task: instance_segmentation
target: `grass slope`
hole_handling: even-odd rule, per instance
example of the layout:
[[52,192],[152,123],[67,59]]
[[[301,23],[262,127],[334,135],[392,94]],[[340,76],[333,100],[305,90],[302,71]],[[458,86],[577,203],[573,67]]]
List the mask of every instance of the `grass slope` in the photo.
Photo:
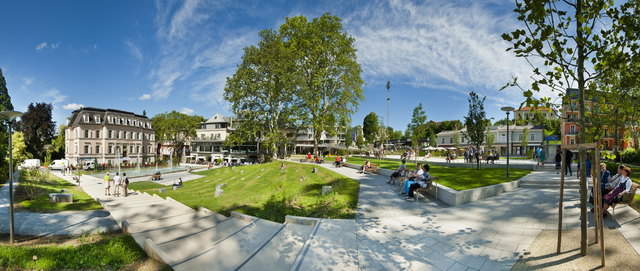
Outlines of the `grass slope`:
[[[47,213],[65,211],[101,210],[102,206],[77,186],[62,179],[56,176],[50,175],[45,172],[36,170],[32,171],[24,170],[20,176],[20,184],[15,192],[16,200],[20,208],[35,212],[45,212]],[[69,193],[73,194],[74,203],[57,203],[49,201],[49,193],[56,193],[61,191],[63,188]]]
[[[230,215],[231,211],[235,211],[282,223],[286,215],[293,215],[326,218],[354,218],[358,199],[359,183],[342,175],[320,167],[316,167],[318,171],[312,174],[313,166],[287,162],[284,170],[280,170],[280,162],[229,168],[220,168],[196,173],[204,176],[202,178],[186,182],[183,187],[177,190],[168,190],[162,194],[158,193],[159,189],[168,187],[147,181],[131,183],[130,188],[136,190],[156,194],[163,197],[168,196],[188,206],[195,208],[200,206],[225,215]],[[214,197],[214,192],[217,184],[227,183],[223,188],[224,194],[218,198]],[[321,190],[323,185],[332,185],[334,193],[329,195],[321,196]]]
[[[506,170],[501,168],[482,168],[478,170],[474,168],[448,167],[434,165],[430,165],[430,170],[431,174],[439,178],[438,183],[458,191],[487,186],[516,180],[530,173],[532,170],[518,169],[510,168],[510,178],[506,178]],[[375,163],[381,168],[395,170],[400,166],[401,162],[397,161],[369,159],[371,163]],[[355,164],[363,164],[366,159],[358,157],[348,157],[347,162]],[[415,169],[417,165],[407,162],[407,167],[411,169]]]
[[[127,269],[148,258],[145,253],[137,244],[131,236],[120,234],[97,234],[93,235],[82,236],[73,240],[73,244],[20,244],[14,245],[0,244],[0,269],[5,270],[112,270]],[[170,270],[165,265],[164,270]]]

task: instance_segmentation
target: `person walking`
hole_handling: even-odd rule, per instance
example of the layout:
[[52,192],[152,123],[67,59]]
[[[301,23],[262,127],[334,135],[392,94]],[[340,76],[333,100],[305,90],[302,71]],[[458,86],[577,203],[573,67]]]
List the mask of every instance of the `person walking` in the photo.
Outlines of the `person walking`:
[[104,190],[105,196],[109,195],[110,197],[110,179],[109,172],[106,172],[106,173],[103,179]]
[[561,166],[562,159],[562,155],[560,150],[559,149],[555,151],[557,152],[556,153],[554,158],[555,166],[556,171],[557,169],[557,174],[559,174],[559,170]]
[[565,170],[565,175],[566,175],[568,171],[570,177],[571,175],[572,177],[572,171],[571,166],[573,155],[572,151],[567,149],[565,152],[565,154],[566,166],[564,170]]
[[127,197],[128,195],[128,188],[129,180],[127,176],[126,177],[126,173],[123,173],[123,188],[124,196]]

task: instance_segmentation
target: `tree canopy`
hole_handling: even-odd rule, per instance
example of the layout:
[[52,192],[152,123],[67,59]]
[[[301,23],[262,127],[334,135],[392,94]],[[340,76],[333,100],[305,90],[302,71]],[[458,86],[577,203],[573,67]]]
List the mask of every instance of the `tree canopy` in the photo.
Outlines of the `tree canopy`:
[[49,103],[31,103],[28,107],[26,112],[22,116],[20,120],[16,126],[16,130],[23,133],[26,146],[26,151],[31,154],[33,158],[44,160],[46,151],[44,146],[50,144],[55,135],[55,123],[52,119],[52,115],[53,105]]
[[[0,69],[0,111],[6,111],[15,110],[11,102],[11,98],[9,95],[5,79],[2,72],[2,69]],[[9,138],[7,132],[7,120],[5,119],[0,122],[0,153],[4,154],[8,153],[8,140]],[[4,159],[0,159],[0,172],[1,176],[8,176],[8,160]]]
[[379,119],[377,115],[373,112],[372,112],[365,116],[365,117],[363,121],[363,130],[364,136],[368,142],[372,143],[376,141],[377,139],[378,132],[379,128]]
[[[469,110],[467,116],[465,116],[465,124],[467,131],[463,134],[469,141],[470,145],[475,145],[478,151],[484,140],[485,132],[487,130],[488,124],[484,107],[484,102],[486,97],[481,98],[474,92],[470,92],[469,105]],[[481,168],[478,160],[477,169]]]
[[201,116],[192,116],[175,111],[157,114],[151,119],[155,132],[156,140],[159,144],[164,142],[174,146],[174,151],[177,155],[173,157],[181,157],[185,143],[188,138],[197,136],[196,129],[200,128],[198,124],[206,120]]

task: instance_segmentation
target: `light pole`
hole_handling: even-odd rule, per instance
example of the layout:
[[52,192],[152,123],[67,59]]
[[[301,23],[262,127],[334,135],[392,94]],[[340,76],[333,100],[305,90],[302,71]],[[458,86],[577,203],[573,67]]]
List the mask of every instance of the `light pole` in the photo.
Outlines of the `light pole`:
[[10,202],[9,209],[9,221],[10,241],[9,239],[10,244],[14,244],[14,217],[13,200],[14,202],[13,195],[13,171],[12,148],[12,129],[11,127],[15,118],[19,117],[23,115],[23,113],[16,111],[0,111],[0,116],[9,119],[8,123],[9,157],[9,204]]
[[509,136],[510,138],[509,129],[509,124],[510,126],[509,120],[509,116],[510,112],[515,110],[515,108],[507,106],[506,107],[502,107],[501,110],[506,112],[507,116],[507,168],[506,174],[507,172],[507,178],[509,178],[509,161],[510,147]]

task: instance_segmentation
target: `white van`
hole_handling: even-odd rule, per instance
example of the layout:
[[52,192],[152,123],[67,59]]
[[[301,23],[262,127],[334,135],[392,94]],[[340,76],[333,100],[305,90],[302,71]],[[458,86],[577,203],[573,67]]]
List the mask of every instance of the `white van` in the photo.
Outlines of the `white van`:
[[82,163],[82,168],[85,170],[91,170],[95,169],[95,165],[94,160],[84,160]]
[[41,161],[38,159],[26,159],[18,166],[18,170],[30,168],[39,168],[41,165]]
[[58,160],[54,160],[49,166],[50,169],[53,170],[63,170],[69,165],[68,160],[64,159],[60,159]]

